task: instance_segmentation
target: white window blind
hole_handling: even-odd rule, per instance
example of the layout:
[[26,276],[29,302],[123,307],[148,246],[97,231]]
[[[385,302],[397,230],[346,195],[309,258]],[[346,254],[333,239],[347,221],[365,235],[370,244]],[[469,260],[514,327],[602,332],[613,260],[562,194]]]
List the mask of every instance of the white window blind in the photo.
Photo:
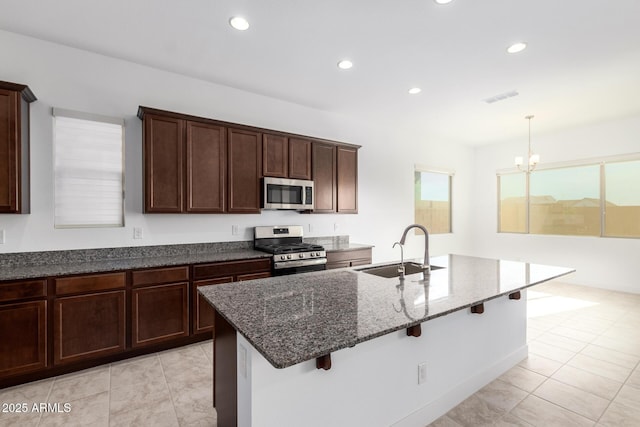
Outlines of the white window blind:
[[55,202],[54,224],[56,228],[91,227],[124,227],[124,121],[119,119],[54,108],[54,180]]

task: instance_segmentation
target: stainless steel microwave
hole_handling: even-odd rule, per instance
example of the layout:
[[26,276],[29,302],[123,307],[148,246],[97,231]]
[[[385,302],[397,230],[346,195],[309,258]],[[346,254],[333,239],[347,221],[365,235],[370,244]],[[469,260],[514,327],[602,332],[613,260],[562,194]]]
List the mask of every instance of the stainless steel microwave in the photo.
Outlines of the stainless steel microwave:
[[314,210],[314,182],[309,180],[285,179],[283,178],[263,177],[262,200],[262,209],[269,209],[306,210]]

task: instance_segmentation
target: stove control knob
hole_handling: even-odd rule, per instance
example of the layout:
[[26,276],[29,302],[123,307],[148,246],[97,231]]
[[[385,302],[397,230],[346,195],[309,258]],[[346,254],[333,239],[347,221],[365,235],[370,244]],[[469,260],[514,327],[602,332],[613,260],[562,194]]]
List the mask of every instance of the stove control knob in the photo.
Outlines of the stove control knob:
[[280,259],[283,260],[285,260],[286,256],[285,258],[285,255],[280,255]]
[[320,252],[316,252],[315,254],[316,256],[320,256]]
[[298,258],[304,258],[304,254],[302,253],[301,252],[298,256],[300,257]]
[[291,259],[292,258],[291,255],[287,255],[287,259]]
[[314,257],[315,255],[315,253],[311,252],[310,255],[310,257]]

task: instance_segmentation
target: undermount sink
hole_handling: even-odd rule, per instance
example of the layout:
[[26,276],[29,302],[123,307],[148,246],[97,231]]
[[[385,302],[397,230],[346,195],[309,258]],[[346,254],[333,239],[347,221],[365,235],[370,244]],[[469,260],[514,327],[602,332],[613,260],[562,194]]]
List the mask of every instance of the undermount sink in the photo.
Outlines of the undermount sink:
[[[357,270],[366,273],[386,278],[390,278],[399,277],[398,267],[400,263],[394,263],[386,265],[362,268]],[[415,274],[424,272],[420,264],[411,262],[407,262],[404,264],[405,270],[405,275]],[[431,265],[430,267],[431,271],[441,269],[445,267]]]

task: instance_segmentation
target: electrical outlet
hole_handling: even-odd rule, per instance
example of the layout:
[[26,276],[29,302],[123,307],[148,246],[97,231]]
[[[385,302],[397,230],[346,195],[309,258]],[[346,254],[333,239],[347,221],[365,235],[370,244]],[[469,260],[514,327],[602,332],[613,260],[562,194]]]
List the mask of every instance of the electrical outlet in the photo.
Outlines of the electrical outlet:
[[232,225],[232,235],[238,235],[239,233],[239,226],[237,225]]
[[338,223],[334,223],[334,231],[338,231],[339,227],[339,224]]
[[0,230],[0,244],[5,244],[6,239],[5,236],[5,230],[1,229],[3,230]]
[[418,365],[418,384],[422,384],[426,382],[427,378],[427,366],[426,362],[425,362]]
[[310,232],[314,231],[313,230],[312,224],[308,224],[308,231]]
[[143,229],[140,227],[134,227],[133,232],[133,238],[136,239],[142,239],[143,237]]

